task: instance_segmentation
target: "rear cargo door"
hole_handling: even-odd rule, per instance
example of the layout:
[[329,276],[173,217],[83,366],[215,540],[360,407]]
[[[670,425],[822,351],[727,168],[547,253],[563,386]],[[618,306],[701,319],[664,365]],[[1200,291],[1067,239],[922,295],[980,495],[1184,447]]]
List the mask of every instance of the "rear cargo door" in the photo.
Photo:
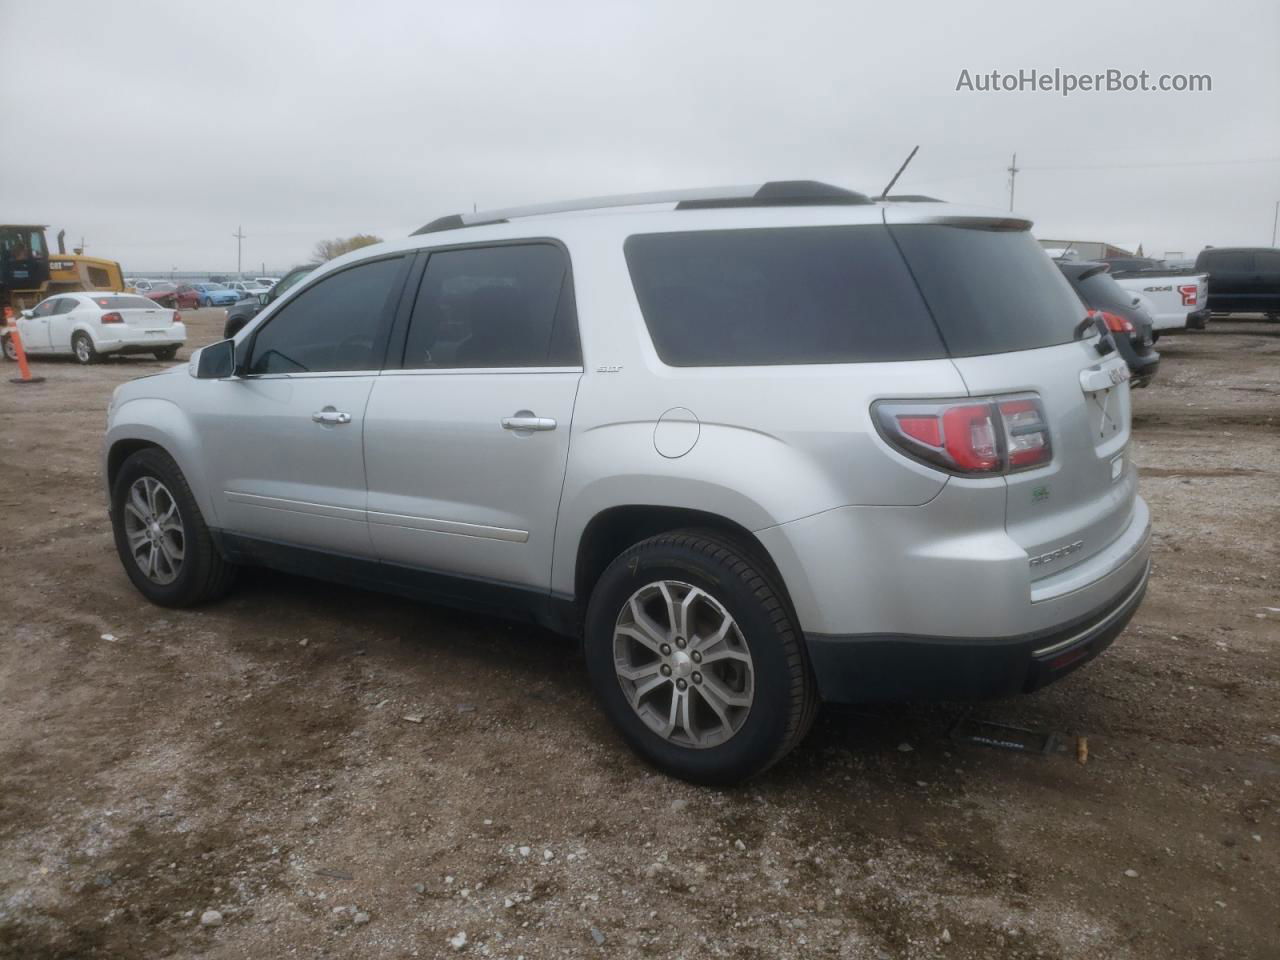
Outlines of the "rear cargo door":
[[1029,234],[1025,221],[969,221],[890,225],[971,396],[1036,393],[1043,404],[1053,449],[1052,461],[1042,467],[1006,474],[1006,528],[1010,536],[1029,554],[1031,579],[1054,574],[1099,552],[1124,532],[1132,512],[1136,490],[1135,472],[1125,456],[1130,426],[1128,367],[1116,352],[1099,353],[1099,335],[1076,336],[1085,310],[1061,273]]
[[1031,579],[1053,574],[1100,551],[1125,531],[1136,491],[1136,472],[1125,456],[1130,430],[1130,402],[1127,364],[1114,352],[1102,358],[1096,350],[1097,337],[1087,342],[1075,342],[1007,355],[958,358],[954,360],[971,393],[985,395],[1034,390],[1042,400],[1050,428],[1053,457],[1047,466],[1007,475],[1006,530],[1031,558]]

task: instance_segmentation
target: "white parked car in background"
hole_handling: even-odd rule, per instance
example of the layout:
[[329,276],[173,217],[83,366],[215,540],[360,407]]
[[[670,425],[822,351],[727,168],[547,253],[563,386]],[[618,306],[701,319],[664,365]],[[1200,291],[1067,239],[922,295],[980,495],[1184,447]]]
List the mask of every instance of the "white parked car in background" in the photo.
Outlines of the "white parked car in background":
[[[151,353],[159,360],[172,360],[186,338],[185,327],[178,313],[139,295],[114,292],[77,292],[59,294],[46,299],[32,309],[23,311],[16,321],[25,351],[29,354],[71,354],[82,364],[93,363],[103,354]],[[16,350],[9,334],[3,334],[3,353],[8,360],[16,359]]]
[[255,280],[247,280],[245,281],[232,281],[225,284],[228,288],[236,291],[240,296],[241,299],[254,298],[270,290],[270,286]]

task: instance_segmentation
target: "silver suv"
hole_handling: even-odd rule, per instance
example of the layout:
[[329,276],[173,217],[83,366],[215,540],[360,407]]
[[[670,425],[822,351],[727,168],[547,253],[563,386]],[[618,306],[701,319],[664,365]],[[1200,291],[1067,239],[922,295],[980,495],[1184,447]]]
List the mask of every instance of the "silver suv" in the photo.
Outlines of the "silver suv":
[[104,468],[118,552],[133,583],[154,603],[180,607],[219,596],[239,566],[263,565],[508,615],[582,638],[590,678],[609,717],[636,751],[670,774],[709,784],[737,781],[771,766],[805,735],[819,702],[1001,696],[1038,689],[1094,657],[1122,630],[1142,598],[1148,575],[1149,519],[1127,451],[1130,419],[1127,367],[1019,218],[939,203],[878,201],[821,183],[783,182],[754,187],[620,198],[443,218],[400,240],[360,250],[325,265],[267,308],[234,338],[198,350],[188,366],[120,386],[111,401]]

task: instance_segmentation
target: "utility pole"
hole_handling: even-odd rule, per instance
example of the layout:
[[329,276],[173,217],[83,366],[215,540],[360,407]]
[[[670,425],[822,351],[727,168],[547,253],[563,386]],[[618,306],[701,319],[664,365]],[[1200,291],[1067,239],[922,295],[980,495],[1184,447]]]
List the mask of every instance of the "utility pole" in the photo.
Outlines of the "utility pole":
[[1019,170],[1016,165],[1016,151],[1012,156],[1011,164],[1007,169],[1009,176],[1009,208],[1011,212],[1014,206],[1015,186],[1015,182],[1016,176]]
[[246,238],[242,231],[242,226],[238,226],[236,233],[232,235],[237,239],[237,276],[238,280],[242,276],[241,261],[241,246],[242,240]]

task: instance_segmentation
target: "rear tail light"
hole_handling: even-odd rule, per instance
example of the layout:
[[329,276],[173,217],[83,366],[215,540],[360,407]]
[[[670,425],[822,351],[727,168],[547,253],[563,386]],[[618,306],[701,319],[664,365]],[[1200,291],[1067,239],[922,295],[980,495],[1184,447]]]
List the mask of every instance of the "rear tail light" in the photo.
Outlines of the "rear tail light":
[[175,310],[172,316],[171,323],[174,324],[182,322],[182,318],[181,313]]
[[1133,333],[1134,329],[1131,322],[1125,318],[1107,311],[1100,311],[1099,314],[1103,320],[1108,330],[1114,333]]
[[1194,284],[1188,285],[1180,285],[1178,289],[1183,306],[1193,306],[1197,305],[1198,299],[1198,287]]
[[1053,459],[1050,435],[1041,401],[1033,394],[1004,398],[983,398],[940,402],[878,401],[873,405],[873,418],[881,434],[891,445],[911,457],[953,473],[971,475],[992,475],[1021,471],[1045,465]]
[[1051,460],[1051,447],[1048,429],[1039,400],[1031,397],[997,402],[997,406],[1004,429],[1004,447],[1010,472],[1045,465]]
[[100,323],[105,324],[115,324],[124,322],[120,313],[116,312],[106,312],[101,315],[100,319]]

